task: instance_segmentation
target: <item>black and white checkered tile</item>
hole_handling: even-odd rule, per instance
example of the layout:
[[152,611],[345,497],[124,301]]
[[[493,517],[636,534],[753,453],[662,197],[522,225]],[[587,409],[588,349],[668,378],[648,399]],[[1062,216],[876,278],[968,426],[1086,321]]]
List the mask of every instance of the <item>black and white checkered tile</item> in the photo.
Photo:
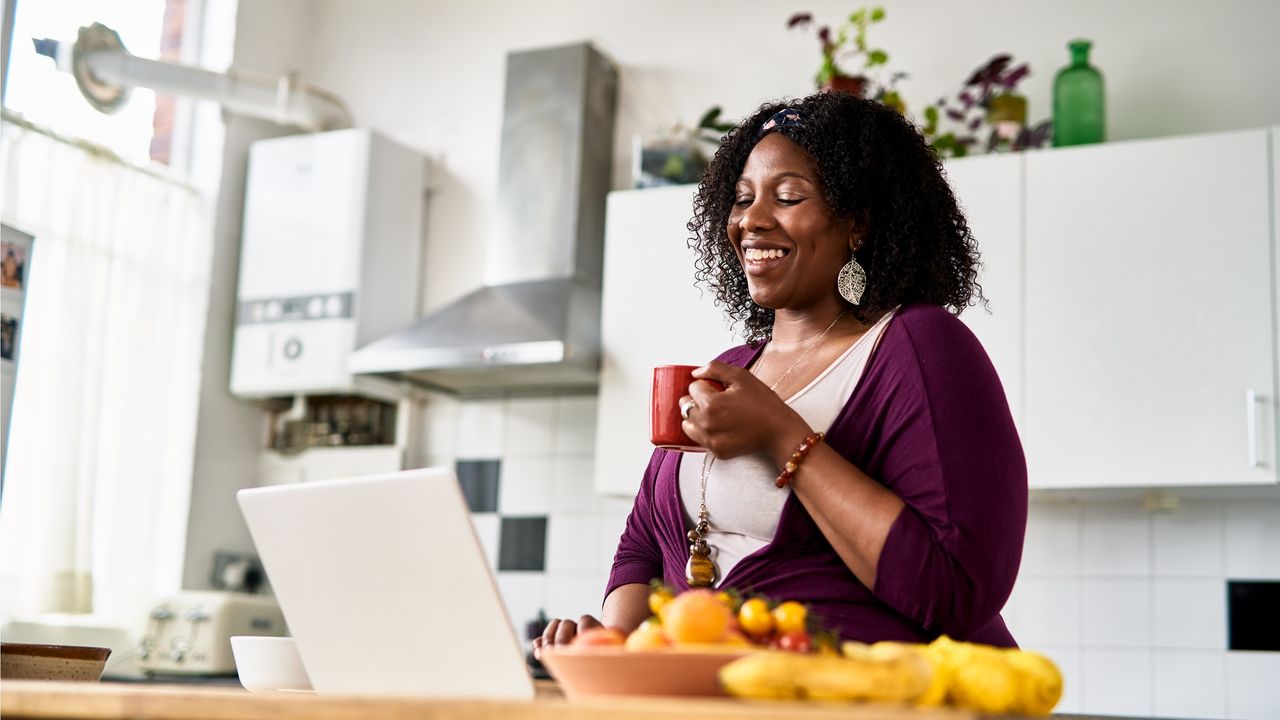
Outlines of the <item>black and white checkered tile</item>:
[[481,460],[461,460],[456,463],[457,476],[473,516],[477,531],[492,566],[498,571],[523,571],[544,572],[546,568],[546,549],[548,519],[546,515],[505,514],[498,511],[502,476],[502,461],[498,459]]

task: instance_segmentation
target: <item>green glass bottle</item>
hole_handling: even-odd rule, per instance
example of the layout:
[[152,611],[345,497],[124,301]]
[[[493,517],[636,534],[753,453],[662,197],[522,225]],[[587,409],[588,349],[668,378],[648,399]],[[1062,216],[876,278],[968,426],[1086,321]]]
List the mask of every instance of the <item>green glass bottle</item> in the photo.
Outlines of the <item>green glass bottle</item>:
[[1074,40],[1068,43],[1072,58],[1072,63],[1058,72],[1055,78],[1053,90],[1053,146],[1067,146],[1103,142],[1105,138],[1105,116],[1104,85],[1101,73],[1089,64],[1089,53],[1092,43],[1087,40]]

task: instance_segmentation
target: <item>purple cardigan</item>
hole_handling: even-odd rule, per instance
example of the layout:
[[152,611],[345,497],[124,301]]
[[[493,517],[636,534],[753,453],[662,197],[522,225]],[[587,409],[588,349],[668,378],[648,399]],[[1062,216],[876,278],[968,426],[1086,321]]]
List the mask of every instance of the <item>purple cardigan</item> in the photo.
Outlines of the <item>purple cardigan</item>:
[[[875,588],[867,588],[847,568],[794,494],[786,499],[773,541],[740,561],[725,577],[722,586],[805,603],[845,639],[926,642],[944,633],[954,638],[1001,646],[1016,645],[999,614],[1012,589],[1020,563],[1027,516],[1027,476],[1024,456],[1000,381],[981,345],[962,322],[940,306],[906,306],[891,320],[852,395],[826,434],[826,441],[847,460],[897,494],[906,505],[889,530],[878,565]],[[689,553],[677,472],[683,453],[657,450],[652,455],[617,550],[605,595],[622,584],[643,583],[659,576],[679,591],[687,588],[683,570]],[[739,346],[722,354],[719,360],[745,368],[763,347]]]

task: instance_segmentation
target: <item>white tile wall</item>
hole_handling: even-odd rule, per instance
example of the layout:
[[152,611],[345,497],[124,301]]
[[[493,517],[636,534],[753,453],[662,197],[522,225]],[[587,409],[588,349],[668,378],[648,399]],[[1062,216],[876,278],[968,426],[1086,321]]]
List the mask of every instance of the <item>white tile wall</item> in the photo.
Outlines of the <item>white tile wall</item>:
[[1225,504],[1225,519],[1226,569],[1229,576],[1242,579],[1280,579],[1280,502],[1258,502],[1230,501]]
[[1081,581],[1083,602],[1082,627],[1082,639],[1085,646],[1104,647],[1125,647],[1146,648],[1150,646],[1151,634],[1151,583],[1146,579],[1108,578],[1088,578]]
[[1080,572],[1081,526],[1081,509],[1078,503],[1048,504],[1040,508],[1037,515],[1037,522],[1028,524],[1022,567],[1036,568],[1038,574],[1075,576]]
[[568,396],[560,398],[558,403],[555,442],[555,451],[560,454],[589,454],[594,452],[597,409],[597,398],[593,396]]
[[594,455],[561,454],[555,456],[551,502],[553,511],[557,513],[590,513],[596,511],[598,500],[594,486]]
[[506,571],[497,573],[497,583],[504,600],[510,620],[520,642],[525,642],[525,624],[537,617],[540,610],[546,609],[547,579],[543,573],[533,572]]
[[1074,646],[1079,644],[1081,636],[1080,622],[1081,614],[1081,587],[1079,582],[1071,578],[1023,576],[1014,587],[1014,602],[1018,609],[1016,618],[1006,618],[1016,639],[1021,643],[1033,647],[1043,644]]
[[545,572],[497,572],[498,584],[517,635],[523,637],[525,624],[543,610],[550,617],[576,617],[583,614],[598,614],[613,554],[631,504],[629,500],[597,497],[594,488],[594,443],[597,402],[595,396],[577,396],[472,400],[460,401],[444,396],[432,396],[425,407],[415,456],[421,465],[451,465],[456,459],[498,459],[502,461],[497,513],[472,515],[476,530],[490,564],[496,568],[500,516],[548,516]]
[[555,436],[556,401],[552,398],[510,399],[507,409],[507,423],[503,456],[508,459],[527,455],[550,456],[554,449],[552,444]]
[[593,548],[595,541],[595,527],[594,518],[590,515],[573,515],[561,514],[549,519],[547,543],[546,572],[550,575],[590,572],[597,570]]
[[474,513],[472,517],[473,525],[485,556],[491,567],[496,567],[497,563],[499,547],[499,536],[500,518],[494,513]]
[[552,490],[554,475],[554,462],[551,456],[522,456],[503,458],[500,473],[498,511],[503,516],[530,515],[548,515],[552,507]]
[[602,606],[606,577],[604,573],[548,573],[547,611],[549,616],[575,619],[584,614],[590,614],[598,617]]
[[1152,643],[1155,647],[1217,650],[1222,651],[1227,645],[1227,597],[1225,581],[1221,579],[1168,579],[1158,578],[1153,582]]
[[[1086,713],[1131,716],[1150,716],[1153,704],[1151,651],[1146,649],[1086,649],[1082,653],[1083,686],[1082,691],[1083,701],[1081,709]],[[1060,707],[1059,712],[1065,711]]]
[[460,404],[457,420],[456,458],[461,459],[489,459],[502,457],[505,437],[506,423],[505,401],[499,400],[467,401]]
[[1157,515],[1153,517],[1153,542],[1154,574],[1164,576],[1205,576],[1219,578],[1224,576],[1223,513],[1222,503],[1215,501],[1183,502],[1176,512]]
[[1225,718],[1226,653],[1220,652],[1184,651],[1160,651],[1154,655],[1154,714],[1161,717],[1182,718]]
[[1274,720],[1280,717],[1280,653],[1246,652],[1232,652],[1227,654],[1227,716],[1236,720]]
[[[1020,644],[1051,656],[1063,671],[1065,687],[1057,712],[1209,718],[1280,718],[1280,653],[1226,652],[1226,579],[1280,579],[1280,501],[1185,500],[1174,512],[1150,514],[1139,501],[1034,499],[1031,505],[1021,573],[1004,615]],[[569,396],[557,398],[472,401],[434,400],[427,407],[418,456],[435,464],[450,464],[457,458],[499,458],[504,462],[499,502],[503,513],[548,514],[547,567],[545,573],[501,572],[497,580],[517,632],[543,608],[551,618],[598,613],[609,565],[631,503],[629,499],[596,497],[593,483],[596,404],[594,397]],[[496,517],[476,523],[491,562],[496,558]]]
[[1144,515],[1137,515],[1125,508],[1104,504],[1091,504],[1084,507],[1082,515],[1082,570],[1085,575],[1103,576],[1148,575],[1150,571],[1150,518]]
[[1052,657],[1064,671],[1065,693],[1057,711],[1187,718],[1280,718],[1280,653],[1227,652],[1227,579],[1280,579],[1280,500],[1235,501],[1211,500],[1184,501],[1172,512],[1150,513],[1136,500],[1067,501],[1047,498],[1032,500],[1021,574],[1005,615],[1018,642]]

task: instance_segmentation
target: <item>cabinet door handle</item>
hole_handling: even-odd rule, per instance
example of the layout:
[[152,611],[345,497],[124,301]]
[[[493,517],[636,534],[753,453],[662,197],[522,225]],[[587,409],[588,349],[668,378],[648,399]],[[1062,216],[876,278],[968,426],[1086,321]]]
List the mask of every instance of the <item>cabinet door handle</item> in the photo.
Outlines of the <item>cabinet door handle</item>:
[[1248,441],[1249,465],[1250,469],[1257,469],[1262,467],[1260,452],[1261,441],[1259,437],[1258,406],[1260,399],[1255,389],[1249,387],[1246,391],[1246,410]]

